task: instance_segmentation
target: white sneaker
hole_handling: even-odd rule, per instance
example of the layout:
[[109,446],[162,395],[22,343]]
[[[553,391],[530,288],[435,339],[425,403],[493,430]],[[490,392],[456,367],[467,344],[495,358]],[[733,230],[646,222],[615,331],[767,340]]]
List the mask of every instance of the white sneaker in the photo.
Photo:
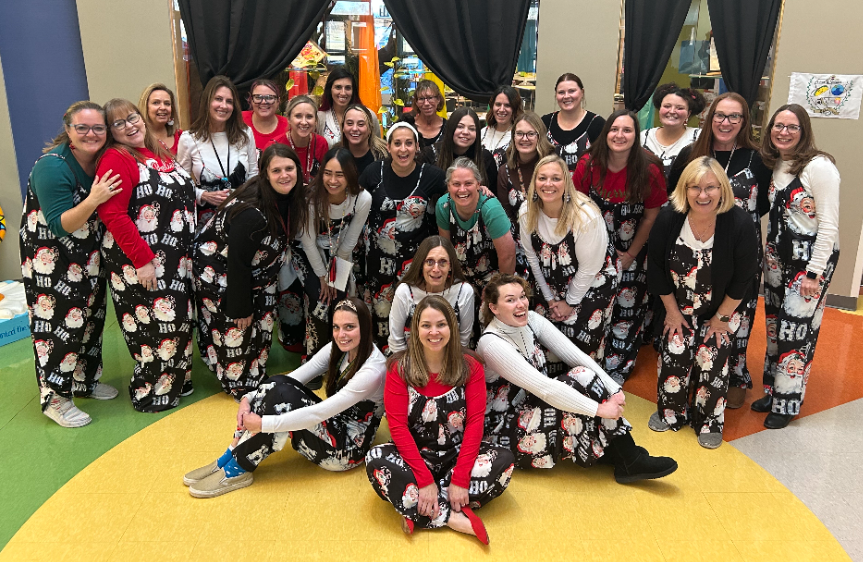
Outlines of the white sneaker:
[[89,415],[77,408],[71,399],[55,395],[43,413],[62,427],[80,427],[89,424],[92,420]]
[[90,398],[98,400],[112,400],[118,396],[118,390],[114,387],[105,383],[97,382],[97,383],[90,395],[84,398]]

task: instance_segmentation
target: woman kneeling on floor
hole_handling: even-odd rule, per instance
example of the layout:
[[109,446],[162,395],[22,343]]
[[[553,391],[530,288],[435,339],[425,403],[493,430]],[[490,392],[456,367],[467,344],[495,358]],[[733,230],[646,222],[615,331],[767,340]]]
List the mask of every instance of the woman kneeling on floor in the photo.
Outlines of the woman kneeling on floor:
[[[476,350],[486,362],[486,381],[488,385],[488,406],[486,416],[485,434],[493,444],[511,449],[519,467],[551,468],[560,460],[570,460],[586,468],[598,463],[613,465],[615,478],[619,484],[667,476],[677,469],[677,463],[669,457],[651,457],[644,448],[636,446],[630,434],[631,426],[622,416],[626,400],[620,386],[549,321],[537,313],[529,310],[529,287],[527,281],[514,275],[500,274],[491,280],[484,290],[482,313],[487,326]],[[548,376],[545,368],[547,350],[551,350],[572,369],[554,379]]]
[[[352,297],[339,302],[334,309],[333,324],[333,340],[306,363],[288,375],[272,377],[242,398],[237,416],[237,429],[233,442],[219,459],[186,475],[184,481],[192,496],[202,498],[214,497],[253,484],[253,470],[270,454],[281,449],[290,437],[293,449],[325,470],[345,471],[360,465],[373,442],[383,413],[383,397],[386,368],[385,358],[372,342],[370,313],[362,301]],[[322,400],[303,385],[324,373],[327,399]]]
[[366,458],[368,478],[376,492],[382,499],[391,503],[403,518],[402,529],[410,535],[416,525],[426,528],[449,527],[459,532],[475,535],[483,544],[488,544],[488,535],[481,521],[472,511],[500,495],[508,486],[513,467],[513,457],[509,450],[482,441],[486,392],[483,366],[473,353],[464,350],[458,337],[458,324],[454,310],[443,296],[432,295],[425,298],[417,305],[413,319],[407,351],[398,353],[390,360],[384,402],[393,443],[372,447]]

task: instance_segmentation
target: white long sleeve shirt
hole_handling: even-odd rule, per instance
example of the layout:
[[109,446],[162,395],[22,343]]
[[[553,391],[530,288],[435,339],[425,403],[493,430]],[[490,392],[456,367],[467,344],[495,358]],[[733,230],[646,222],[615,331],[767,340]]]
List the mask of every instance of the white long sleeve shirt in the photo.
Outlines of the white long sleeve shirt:
[[[245,146],[229,145],[226,132],[210,133],[211,140],[203,141],[196,138],[187,130],[182,133],[178,142],[177,153],[177,161],[193,178],[196,184],[213,181],[223,177],[223,169],[229,177],[238,164],[243,164],[246,171],[246,181],[258,175],[258,158],[253,134],[249,128],[245,126],[244,131],[247,137]],[[196,187],[196,200],[200,205],[203,189]],[[228,165],[230,159],[230,169],[224,170]]]
[[[338,257],[347,261],[351,261],[353,252],[368,218],[372,201],[372,196],[368,191],[363,190],[356,196],[349,195],[343,203],[329,206],[329,215],[331,219],[337,219],[354,211],[354,203],[356,202],[355,212],[347,229],[342,232],[340,237],[335,233],[332,238],[332,244],[338,239],[338,248],[336,253]],[[301,241],[303,249],[316,276],[321,278],[327,274],[325,251],[329,249],[330,241],[327,236],[318,236],[319,226],[314,208],[310,209],[307,228],[301,234]]]
[[458,319],[461,345],[465,348],[469,345],[475,319],[475,298],[474,291],[470,284],[463,282],[452,286],[441,293],[429,293],[415,286],[411,287],[403,283],[398,285],[395,292],[389,318],[390,334],[388,340],[389,351],[393,353],[407,349],[407,344],[404,331],[407,323],[407,317],[413,305],[417,304],[428,295],[438,295],[446,299],[454,309],[458,306]]
[[[839,249],[839,231],[840,175],[835,165],[827,157],[819,156],[810,161],[804,168],[799,177],[802,184],[815,200],[815,212],[817,223],[817,234],[806,269],[821,276],[823,272],[834,248]],[[785,189],[795,177],[787,172],[791,163],[784,161],[779,161],[773,173],[773,184],[777,191]]]
[[[262,415],[262,432],[273,433],[309,429],[364,400],[370,400],[378,404],[383,404],[384,385],[386,374],[386,359],[375,345],[373,351],[367,360],[341,390],[317,404],[295,410],[279,415]],[[327,372],[333,343],[330,342],[311,358],[308,362],[289,374],[294,379],[304,385],[316,377]],[[340,366],[341,371],[347,367],[346,357]],[[256,390],[244,396],[251,401]]]
[[[569,283],[566,294],[566,302],[572,306],[578,305],[594,281],[597,274],[605,264],[605,260],[608,244],[607,226],[597,208],[593,205],[583,204],[582,209],[582,219],[578,232],[574,233],[575,244],[573,249],[579,267]],[[533,247],[530,233],[527,228],[527,205],[522,203],[519,214],[520,240],[525,254],[543,297],[550,304],[557,296],[551,290],[542,272],[537,254],[538,249]],[[549,217],[540,210],[537,225],[537,233],[542,240],[549,244],[558,244],[565,237],[555,233],[558,221]]]
[[582,366],[590,369],[599,376],[607,390],[612,394],[619,392],[622,388],[608,376],[596,362],[583,352],[546,319],[532,310],[528,314],[528,326],[520,327],[509,326],[495,318],[489,324],[479,341],[477,352],[485,360],[485,372],[487,384],[501,377],[538,397],[556,409],[592,417],[596,415],[599,404],[566,384],[543,374],[533,367],[526,358],[534,350],[534,335],[541,345],[550,350],[562,361],[571,367]]

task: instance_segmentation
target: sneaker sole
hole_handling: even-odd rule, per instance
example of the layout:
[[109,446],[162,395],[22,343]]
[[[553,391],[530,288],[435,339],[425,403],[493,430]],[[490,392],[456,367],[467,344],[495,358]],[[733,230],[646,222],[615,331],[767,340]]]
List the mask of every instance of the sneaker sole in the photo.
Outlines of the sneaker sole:
[[196,484],[204,479],[194,479],[188,478],[184,476],[183,480],[183,484],[188,487],[190,487],[195,484]]
[[194,388],[193,388],[190,390],[185,392],[181,392],[179,396],[182,397],[187,397],[193,394],[194,392]]
[[217,497],[221,495],[250,486],[254,481],[253,477],[237,483],[227,487],[223,487],[216,490],[210,490],[204,491],[198,490],[190,486],[189,491],[191,496],[198,498],[210,498]]
[[55,422],[58,425],[65,428],[74,428],[86,426],[92,422],[92,418],[88,418],[84,420],[76,422],[66,422],[62,423],[54,418],[46,415],[50,420]]
[[630,475],[619,478],[615,477],[616,483],[623,484],[632,483],[643,480],[658,479],[670,475],[678,469],[678,465],[676,462],[673,466],[666,470],[655,473],[643,473],[634,475]]

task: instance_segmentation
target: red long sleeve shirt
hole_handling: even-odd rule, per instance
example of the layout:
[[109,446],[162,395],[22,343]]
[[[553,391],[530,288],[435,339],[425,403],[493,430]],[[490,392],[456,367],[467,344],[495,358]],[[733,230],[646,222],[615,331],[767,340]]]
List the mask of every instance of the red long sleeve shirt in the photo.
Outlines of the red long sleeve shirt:
[[[606,171],[601,193],[611,203],[623,203],[626,199],[627,168],[624,168],[618,172]],[[667,201],[667,195],[665,178],[660,168],[652,164],[649,166],[650,182],[650,194],[644,202],[645,209],[650,209],[660,207]],[[578,191],[589,195],[590,184],[599,184],[600,171],[594,167],[592,181],[586,181],[588,155],[583,155],[572,173],[573,181]]]
[[[399,374],[397,363],[393,363],[387,373],[384,398],[385,409],[392,439],[399,452],[413,472],[420,488],[436,482],[422,457],[408,425],[408,385]],[[484,369],[483,365],[468,355],[467,359],[470,371],[465,387],[466,395],[466,416],[463,440],[451,482],[459,487],[468,488],[470,481],[470,475],[478,453],[483,434],[486,403],[486,393]],[[425,397],[436,397],[445,394],[453,388],[438,381],[436,374],[431,374],[431,380],[426,386],[414,389]]]

